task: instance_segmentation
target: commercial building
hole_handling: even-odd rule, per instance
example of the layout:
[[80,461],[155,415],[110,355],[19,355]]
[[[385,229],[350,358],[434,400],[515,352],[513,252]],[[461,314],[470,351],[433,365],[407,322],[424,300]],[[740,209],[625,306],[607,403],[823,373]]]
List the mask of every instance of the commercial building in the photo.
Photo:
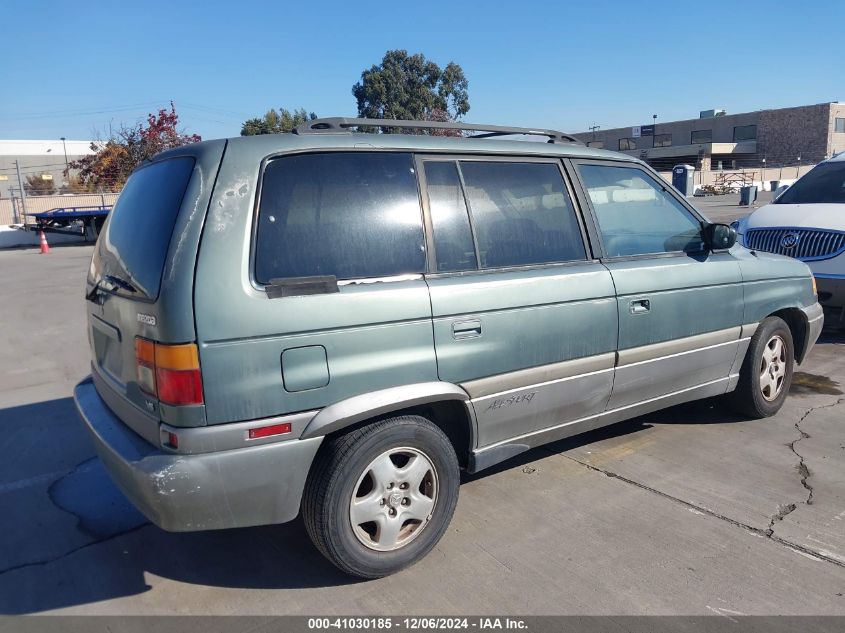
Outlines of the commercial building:
[[574,135],[589,145],[640,157],[658,170],[665,171],[678,164],[690,164],[702,171],[774,168],[815,164],[845,149],[845,103],[830,102],[813,105],[765,110],[729,115],[723,110],[703,110],[698,118],[669,122],[649,121],[623,128],[599,129]]
[[57,191],[61,189],[67,164],[79,158],[94,153],[91,149],[91,141],[81,140],[0,140],[0,199],[9,199],[13,192],[18,196],[20,187],[17,174],[16,161],[20,169],[22,182],[26,182],[27,176],[40,178],[53,182]]

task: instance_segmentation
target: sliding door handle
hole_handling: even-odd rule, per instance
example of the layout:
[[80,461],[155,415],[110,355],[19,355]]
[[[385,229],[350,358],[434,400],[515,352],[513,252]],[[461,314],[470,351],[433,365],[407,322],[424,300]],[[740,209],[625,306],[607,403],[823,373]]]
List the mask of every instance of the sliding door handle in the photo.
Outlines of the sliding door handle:
[[650,299],[637,299],[630,301],[630,310],[631,314],[641,314],[646,313],[650,311]]

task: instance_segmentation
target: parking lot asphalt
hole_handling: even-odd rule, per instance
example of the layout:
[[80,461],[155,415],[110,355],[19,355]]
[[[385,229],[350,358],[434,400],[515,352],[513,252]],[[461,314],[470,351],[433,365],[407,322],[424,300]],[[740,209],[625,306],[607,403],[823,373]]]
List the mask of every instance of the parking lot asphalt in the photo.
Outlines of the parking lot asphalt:
[[465,477],[454,519],[444,539],[423,562],[390,578],[362,583],[341,575],[312,548],[300,520],[285,525],[200,533],[170,534],[151,525],[126,502],[105,474],[76,416],[71,396],[73,385],[87,373],[88,357],[82,293],[91,247],[58,247],[48,256],[31,249],[0,253],[0,613],[131,614],[577,614],[628,615],[845,614],[845,334],[827,331],[798,373],[790,397],[777,417],[747,421],[712,399],[683,405],[531,451],[477,476]]
[[712,222],[730,223],[747,215],[771,201],[773,196],[771,192],[759,192],[757,199],[750,206],[740,205],[740,197],[739,193],[723,195],[688,197],[687,200],[697,208]]

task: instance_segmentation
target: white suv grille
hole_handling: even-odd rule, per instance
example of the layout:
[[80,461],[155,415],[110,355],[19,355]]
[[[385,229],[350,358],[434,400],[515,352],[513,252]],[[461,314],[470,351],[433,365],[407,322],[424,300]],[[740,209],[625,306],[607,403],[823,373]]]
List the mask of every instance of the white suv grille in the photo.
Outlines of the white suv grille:
[[845,251],[845,232],[816,229],[780,228],[750,229],[745,236],[745,245],[750,249],[786,255],[803,260],[825,259],[833,257]]

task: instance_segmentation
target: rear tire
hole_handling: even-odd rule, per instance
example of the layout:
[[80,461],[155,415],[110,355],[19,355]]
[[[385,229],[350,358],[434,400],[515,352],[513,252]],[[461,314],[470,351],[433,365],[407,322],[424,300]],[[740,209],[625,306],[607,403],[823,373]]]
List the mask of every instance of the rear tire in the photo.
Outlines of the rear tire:
[[436,545],[448,527],[457,502],[460,480],[457,456],[447,436],[429,420],[416,416],[402,416],[374,422],[344,434],[327,439],[316,458],[307,481],[302,503],[302,514],[307,532],[318,550],[336,566],[347,574],[368,579],[381,577],[394,573],[419,561]]
[[768,317],[761,322],[751,340],[740,373],[739,381],[735,390],[730,396],[730,404],[737,411],[756,419],[772,416],[777,413],[783,404],[790,389],[794,366],[794,347],[791,331],[785,322],[778,317]]

